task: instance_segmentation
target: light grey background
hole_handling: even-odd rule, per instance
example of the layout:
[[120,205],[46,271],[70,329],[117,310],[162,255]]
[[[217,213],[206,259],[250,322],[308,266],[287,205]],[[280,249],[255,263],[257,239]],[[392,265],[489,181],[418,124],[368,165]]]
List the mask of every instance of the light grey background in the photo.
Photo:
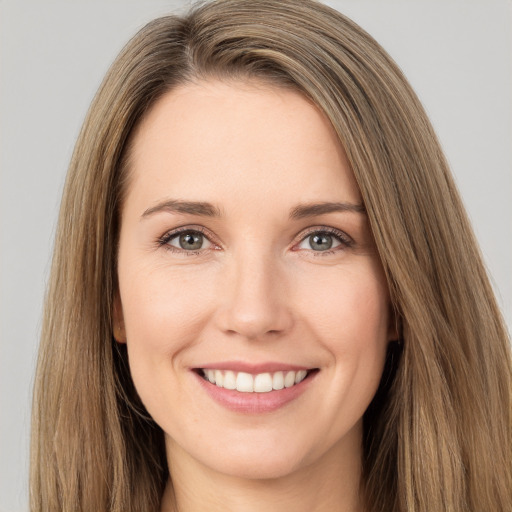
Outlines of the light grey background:
[[[28,447],[31,391],[41,317],[41,310],[60,196],[67,166],[78,131],[92,97],[110,63],[129,37],[149,19],[191,3],[182,1],[132,0],[72,1],[0,0],[0,410],[0,512],[15,512],[27,510]],[[403,69],[425,105],[441,140],[472,220],[508,324],[512,326],[512,98],[512,3],[507,0],[333,0],[328,3],[351,17],[371,33],[390,53]]]

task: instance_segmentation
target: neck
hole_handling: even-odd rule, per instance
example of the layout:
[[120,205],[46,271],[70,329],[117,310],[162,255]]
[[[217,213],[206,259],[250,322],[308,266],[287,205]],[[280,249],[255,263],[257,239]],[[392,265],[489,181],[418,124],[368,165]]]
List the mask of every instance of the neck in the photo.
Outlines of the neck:
[[346,449],[346,445],[334,446],[318,460],[289,474],[277,478],[265,479],[248,479],[216,472],[192,458],[175,445],[169,451],[169,445],[173,443],[168,441],[168,455],[171,450],[173,455],[169,458],[170,478],[163,498],[161,512],[191,512],[206,508],[212,512],[242,511],[247,512],[281,512],[286,509],[296,512],[363,512],[359,491],[361,474],[361,449]]

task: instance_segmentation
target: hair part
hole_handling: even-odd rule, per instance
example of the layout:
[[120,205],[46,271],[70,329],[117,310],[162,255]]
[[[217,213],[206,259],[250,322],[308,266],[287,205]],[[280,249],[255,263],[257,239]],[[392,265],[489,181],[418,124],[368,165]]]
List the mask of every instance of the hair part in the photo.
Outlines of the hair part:
[[511,392],[512,377],[509,340],[473,234],[435,134],[420,103],[395,63],[367,33],[340,13],[309,0],[223,0],[202,4],[183,17],[167,16],[150,22],[128,43],[110,69],[91,106],[73,153],[62,201],[44,318],[34,397],[31,478],[31,510],[158,511],[168,473],[162,431],[147,414],[131,381],[125,348],[113,340],[112,321],[120,211],[130,180],[130,142],[140,121],[160,97],[180,85],[202,80],[259,81],[272,86],[292,88],[314,102],[331,122],[345,150],[358,183],[387,280],[401,335],[400,344],[391,344],[381,385],[364,419],[363,491],[368,511],[425,512],[433,510],[506,512],[512,501]]

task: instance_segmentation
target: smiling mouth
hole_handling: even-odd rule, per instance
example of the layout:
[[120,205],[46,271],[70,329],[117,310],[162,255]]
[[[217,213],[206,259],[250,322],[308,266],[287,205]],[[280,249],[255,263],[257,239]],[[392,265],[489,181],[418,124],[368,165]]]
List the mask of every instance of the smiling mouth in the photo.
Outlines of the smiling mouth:
[[220,388],[246,393],[267,393],[293,387],[309,377],[319,369],[291,371],[282,371],[253,374],[228,370],[212,369],[200,369],[195,370],[202,378]]

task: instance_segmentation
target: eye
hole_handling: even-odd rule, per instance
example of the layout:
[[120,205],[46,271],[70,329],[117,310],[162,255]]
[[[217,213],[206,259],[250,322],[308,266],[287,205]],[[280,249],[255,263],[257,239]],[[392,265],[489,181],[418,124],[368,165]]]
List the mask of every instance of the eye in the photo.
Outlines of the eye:
[[335,250],[339,250],[345,247],[349,247],[352,243],[350,238],[342,232],[337,230],[316,230],[307,234],[305,238],[298,244],[297,249],[311,250],[315,252],[334,252]]
[[202,233],[200,231],[187,229],[179,232],[169,233],[164,236],[160,241],[161,245],[166,245],[169,249],[188,252],[204,250],[211,248],[213,245],[207,237]]
[[340,245],[340,242],[335,239],[333,235],[326,233],[320,233],[322,232],[310,235],[298,246],[301,248],[311,249],[315,251],[324,251]]

